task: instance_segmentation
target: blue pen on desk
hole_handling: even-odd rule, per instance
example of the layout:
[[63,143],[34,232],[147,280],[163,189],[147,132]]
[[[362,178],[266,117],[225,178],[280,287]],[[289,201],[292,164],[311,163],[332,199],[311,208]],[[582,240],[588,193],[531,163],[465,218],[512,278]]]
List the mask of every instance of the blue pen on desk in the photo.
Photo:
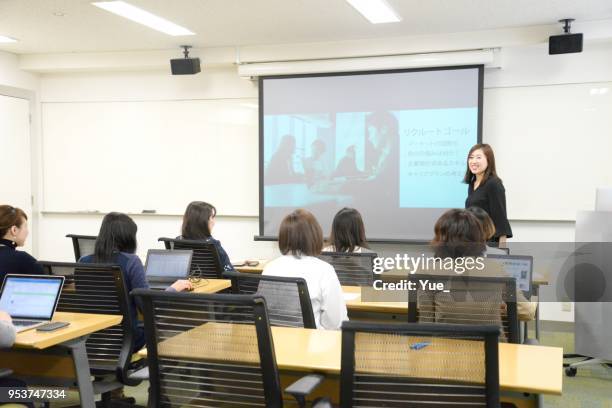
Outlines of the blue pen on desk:
[[427,341],[425,342],[421,342],[415,343],[409,346],[411,350],[419,350],[431,344],[431,342],[427,342]]

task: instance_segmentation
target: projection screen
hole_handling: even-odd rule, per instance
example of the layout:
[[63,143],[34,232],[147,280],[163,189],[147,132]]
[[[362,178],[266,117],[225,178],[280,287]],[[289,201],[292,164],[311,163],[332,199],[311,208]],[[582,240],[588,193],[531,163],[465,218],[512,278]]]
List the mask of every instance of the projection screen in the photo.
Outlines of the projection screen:
[[352,207],[360,211],[365,223],[368,240],[373,242],[424,241],[432,239],[435,220],[447,209],[464,207],[468,186],[462,182],[466,169],[466,159],[469,148],[482,140],[482,106],[483,66],[474,66],[315,75],[259,77],[260,186],[259,239],[275,239],[283,217],[294,209],[304,208],[312,212],[320,222],[325,236],[329,235],[334,214],[343,207]]

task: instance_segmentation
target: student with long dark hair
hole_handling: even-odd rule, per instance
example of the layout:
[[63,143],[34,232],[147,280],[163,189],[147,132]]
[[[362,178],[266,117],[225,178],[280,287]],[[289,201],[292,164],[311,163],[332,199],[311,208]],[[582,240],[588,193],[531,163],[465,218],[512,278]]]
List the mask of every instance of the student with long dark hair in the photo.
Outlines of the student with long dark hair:
[[0,287],[6,274],[43,274],[42,268],[35,258],[23,251],[16,250],[16,248],[24,245],[29,233],[27,218],[25,212],[18,208],[8,205],[0,205]]
[[215,225],[216,209],[213,205],[202,201],[193,201],[188,206],[185,212],[183,219],[181,235],[178,239],[196,240],[200,240],[205,242],[214,244],[218,252],[221,265],[225,271],[232,271],[234,269],[227,254],[219,241],[212,237],[212,231]]
[[[123,273],[128,293],[137,288],[148,288],[143,265],[139,257],[135,254],[137,246],[136,236],[137,232],[137,225],[128,215],[116,212],[111,212],[104,217],[95,243],[94,254],[82,257],[78,262],[87,263],[110,263],[119,265]],[[130,298],[131,306],[132,321],[136,324],[135,328],[136,332],[135,349],[141,348],[145,344],[143,326],[138,324],[137,313],[137,305],[132,297]],[[187,280],[177,280],[167,290],[178,291],[191,290],[193,285]]]
[[495,231],[493,236],[489,241],[505,245],[506,239],[512,237],[512,230],[507,217],[505,189],[501,180],[497,174],[494,154],[490,145],[486,144],[476,144],[470,149],[467,159],[467,166],[463,182],[468,184],[468,195],[464,206],[468,208],[473,206],[481,208],[491,217],[495,227]]
[[346,207],[338,211],[334,217],[328,246],[323,249],[324,252],[350,252],[361,253],[372,252],[366,239],[364,224],[360,213],[355,209]]
[[305,278],[307,284],[317,329],[339,329],[343,320],[348,320],[346,307],[340,283],[334,269],[330,264],[315,257],[320,254],[323,246],[323,237],[321,228],[315,217],[309,211],[298,209],[286,216],[280,225],[278,245],[282,256],[266,264],[262,275]]

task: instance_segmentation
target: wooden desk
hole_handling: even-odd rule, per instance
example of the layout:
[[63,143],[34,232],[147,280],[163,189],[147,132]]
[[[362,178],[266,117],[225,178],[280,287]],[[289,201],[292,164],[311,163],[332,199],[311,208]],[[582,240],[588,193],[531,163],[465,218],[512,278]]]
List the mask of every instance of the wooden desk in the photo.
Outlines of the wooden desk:
[[231,280],[227,279],[203,279],[196,283],[193,283],[194,287],[193,293],[206,293],[204,294],[216,293],[231,287]]
[[43,349],[98,331],[119,324],[123,317],[116,315],[107,315],[78,313],[56,312],[52,321],[70,322],[69,326],[50,332],[39,332],[34,329],[25,331],[17,334],[14,348],[20,348]]
[[[278,327],[271,327],[277,364],[281,373],[296,376],[314,372],[327,374],[326,382],[335,382],[332,386],[325,387],[338,393],[341,355],[341,331]],[[502,391],[527,393],[562,394],[562,368],[563,348],[540,346],[499,343],[500,387]],[[237,350],[228,344],[219,345],[217,340],[221,337],[231,339],[233,333],[245,331],[254,331],[253,326],[249,326],[209,323],[162,342],[159,346],[160,354],[164,350],[174,357],[191,358],[189,343],[195,341],[199,344],[207,344],[207,337],[216,345],[212,351],[204,347],[203,355],[197,357],[218,360],[226,355],[220,352],[220,347],[232,352],[232,360],[242,361],[241,352],[246,362],[252,361],[252,350]],[[141,350],[139,354],[146,356],[146,350]]]
[[361,301],[361,287],[355,286],[342,286],[343,293],[345,294],[345,300],[348,310],[354,312],[386,313],[389,314],[407,314],[408,310],[408,302],[381,302]]
[[254,266],[255,267],[245,266],[235,267],[236,271],[244,273],[257,273],[261,274],[263,271],[268,260],[261,260],[260,258],[258,265]]
[[85,345],[86,337],[91,333],[117,325],[121,322],[123,316],[109,315],[56,312],[52,321],[70,322],[69,326],[50,332],[39,332],[34,329],[18,333],[13,349],[0,351],[0,360],[3,367],[11,368],[16,376],[25,379],[29,384],[36,385],[78,387],[82,407],[95,407],[94,397],[88,360]]

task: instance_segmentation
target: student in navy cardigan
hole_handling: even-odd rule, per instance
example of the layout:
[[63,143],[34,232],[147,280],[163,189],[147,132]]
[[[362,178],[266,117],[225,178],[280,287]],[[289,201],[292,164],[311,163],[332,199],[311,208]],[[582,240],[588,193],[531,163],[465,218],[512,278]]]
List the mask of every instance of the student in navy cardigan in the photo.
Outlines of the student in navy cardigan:
[[[108,263],[117,264],[121,267],[128,293],[137,288],[148,288],[143,265],[139,257],[135,254],[137,245],[136,237],[137,231],[137,225],[127,214],[112,212],[104,217],[95,245],[94,254],[83,257],[78,261],[84,263]],[[137,310],[138,306],[132,297],[130,299],[131,305],[130,310],[135,332],[135,350],[143,347],[145,343],[143,326],[137,320]],[[193,289],[191,283],[187,280],[178,280],[165,290],[180,291]]]
[[194,201],[189,204],[184,214],[181,235],[177,239],[198,240],[214,244],[219,255],[220,264],[225,271],[233,271],[234,269],[227,254],[223,248],[220,242],[212,237],[212,233],[215,223],[216,209],[213,205],[200,201]]
[[7,205],[0,205],[0,287],[6,274],[43,274],[42,268],[35,258],[23,251],[16,250],[16,247],[24,245],[29,233],[27,218],[25,212],[18,208]]

